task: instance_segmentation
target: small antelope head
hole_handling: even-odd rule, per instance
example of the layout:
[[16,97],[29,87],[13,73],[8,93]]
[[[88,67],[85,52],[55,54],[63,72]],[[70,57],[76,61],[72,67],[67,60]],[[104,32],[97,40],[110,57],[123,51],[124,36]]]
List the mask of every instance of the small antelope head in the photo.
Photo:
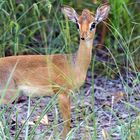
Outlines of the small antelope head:
[[93,40],[93,39],[95,32],[95,31],[97,24],[107,18],[110,8],[111,7],[107,4],[106,4],[102,5],[103,6],[97,8],[96,13],[95,15],[87,9],[85,9],[83,10],[81,15],[79,16],[75,10],[73,8],[69,7],[64,7],[63,6],[62,11],[68,18],[68,19],[76,23],[78,29],[80,33],[80,39],[83,40],[87,41],[92,40]]

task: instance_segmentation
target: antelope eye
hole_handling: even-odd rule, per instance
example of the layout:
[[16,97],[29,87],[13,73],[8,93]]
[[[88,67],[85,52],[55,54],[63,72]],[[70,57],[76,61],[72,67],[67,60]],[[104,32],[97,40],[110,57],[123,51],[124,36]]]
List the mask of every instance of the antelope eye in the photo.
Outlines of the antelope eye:
[[95,28],[96,24],[94,21],[91,25],[90,30],[91,31]]

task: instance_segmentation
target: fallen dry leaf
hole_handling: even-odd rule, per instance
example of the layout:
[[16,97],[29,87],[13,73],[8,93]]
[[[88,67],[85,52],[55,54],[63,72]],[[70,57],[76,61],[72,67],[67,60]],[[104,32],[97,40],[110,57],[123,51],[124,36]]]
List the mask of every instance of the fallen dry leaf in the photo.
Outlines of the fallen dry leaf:
[[117,103],[118,102],[124,97],[125,93],[124,93],[121,91],[118,92],[113,95],[114,97],[114,103]]
[[[45,115],[44,116],[40,121],[41,124],[48,125],[49,124],[48,119],[48,117],[49,116]],[[40,118],[40,116],[37,116],[34,121],[35,122],[37,122]]]
[[[28,121],[28,125],[34,125],[36,124],[32,121]],[[24,124],[25,122],[25,120],[22,120],[21,123]],[[26,123],[27,123],[27,122],[26,121]]]

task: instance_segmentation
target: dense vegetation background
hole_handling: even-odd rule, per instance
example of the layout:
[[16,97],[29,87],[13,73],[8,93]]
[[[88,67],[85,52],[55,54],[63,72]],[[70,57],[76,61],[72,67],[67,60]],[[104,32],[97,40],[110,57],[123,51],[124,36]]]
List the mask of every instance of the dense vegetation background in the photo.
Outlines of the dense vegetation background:
[[[98,6],[103,3],[101,0],[98,0],[96,4],[91,0],[80,1],[80,0],[71,1],[67,0],[62,0],[58,1],[54,0],[39,0],[41,1],[33,0],[28,1],[24,0],[1,0],[0,3],[0,35],[0,56],[14,55],[25,54],[64,53],[73,52],[77,49],[78,45],[78,33],[75,25],[71,22],[65,21],[60,9],[61,5],[68,5],[74,8],[80,13],[83,8],[87,8],[91,10],[91,11],[95,11]],[[105,35],[105,41],[104,43],[106,47],[101,47],[108,49],[107,53],[112,60],[112,55],[118,65],[127,58],[127,62],[130,68],[130,65],[134,71],[135,67],[136,68],[135,64],[139,65],[140,37],[140,12],[139,8],[140,4],[138,0],[121,0],[113,1],[115,0],[110,0],[111,9],[109,17],[106,24],[107,28],[107,32]],[[98,48],[98,44],[101,39],[102,25],[98,25],[98,32],[96,35],[96,42],[94,48]],[[100,64],[103,62],[99,62]]]

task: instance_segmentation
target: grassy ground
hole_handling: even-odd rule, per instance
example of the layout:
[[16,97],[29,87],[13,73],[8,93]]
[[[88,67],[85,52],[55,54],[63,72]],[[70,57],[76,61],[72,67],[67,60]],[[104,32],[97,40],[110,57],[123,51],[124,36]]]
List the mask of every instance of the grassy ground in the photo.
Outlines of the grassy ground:
[[[33,0],[28,1],[26,0],[0,0],[0,56],[2,57],[11,55],[30,54],[44,54],[65,53],[69,53],[77,51],[78,46],[78,33],[75,25],[72,23],[65,20],[63,15],[60,11],[60,5],[68,5],[73,7],[80,13],[85,7],[93,11],[102,3],[98,0],[97,4],[93,4],[92,1],[86,0],[84,2],[79,0],[74,1],[62,0],[58,1],[54,0],[39,0],[41,1]],[[137,107],[133,106],[131,101],[132,97],[137,97],[132,87],[139,86],[140,80],[140,72],[139,74],[140,66],[140,59],[139,55],[140,51],[140,12],[139,7],[140,5],[139,0],[110,0],[111,8],[109,18],[106,24],[107,28],[107,33],[105,39],[105,46],[101,50],[97,48],[100,38],[102,24],[98,26],[98,30],[96,36],[94,48],[96,53],[100,60],[96,59],[92,62],[90,71],[92,79],[94,76],[93,67],[94,65],[94,69],[98,75],[104,75],[104,77],[112,78],[112,79],[116,78],[120,79],[120,82],[123,86],[123,91],[128,96],[125,99],[125,103],[127,108],[133,108],[135,111],[135,115],[139,116],[138,115],[140,111]],[[0,113],[0,139],[8,140],[13,138],[14,139],[19,139],[21,133],[24,129],[25,139],[32,139],[37,126],[37,123],[31,130],[27,122],[30,117],[30,113],[34,111],[39,104],[39,103],[34,104],[34,108],[30,107],[30,100],[28,100],[28,105],[26,104],[25,110],[28,112],[26,121],[21,128],[18,124],[19,110],[16,110],[16,104],[11,108],[3,106]],[[124,124],[114,130],[114,128],[108,132],[103,129],[102,135],[106,140],[109,134],[110,135],[109,139],[113,139],[110,134],[113,130],[119,133],[120,139],[138,140],[140,135],[139,121],[139,117],[134,117],[137,119],[133,121],[131,120],[135,119],[130,117],[129,115],[129,119],[124,121]],[[97,133],[97,129],[98,123],[97,116],[91,115],[93,120],[93,126],[90,127],[95,130],[91,133],[92,139],[96,139]],[[15,135],[11,137],[11,129],[12,123],[9,116],[13,113],[13,109],[14,107],[15,116],[16,120],[14,120],[16,124],[14,127]],[[42,112],[42,118],[45,113],[49,112],[51,108],[57,101],[52,98]],[[55,117],[56,122],[52,126],[48,128],[50,131],[57,126],[57,121],[59,117],[57,112],[55,109]],[[95,113],[94,106],[94,98],[93,96],[92,108]],[[79,122],[77,120],[77,127],[73,128],[73,133],[78,127]],[[91,83],[92,87],[94,87],[94,78]],[[110,108],[109,114],[114,112]],[[10,113],[5,117],[5,112]],[[92,92],[92,97],[94,94],[94,89]],[[98,51],[102,55],[98,55]],[[126,134],[125,130],[127,130],[127,136]],[[74,100],[75,103],[78,100]],[[104,51],[102,53],[99,51]]]

